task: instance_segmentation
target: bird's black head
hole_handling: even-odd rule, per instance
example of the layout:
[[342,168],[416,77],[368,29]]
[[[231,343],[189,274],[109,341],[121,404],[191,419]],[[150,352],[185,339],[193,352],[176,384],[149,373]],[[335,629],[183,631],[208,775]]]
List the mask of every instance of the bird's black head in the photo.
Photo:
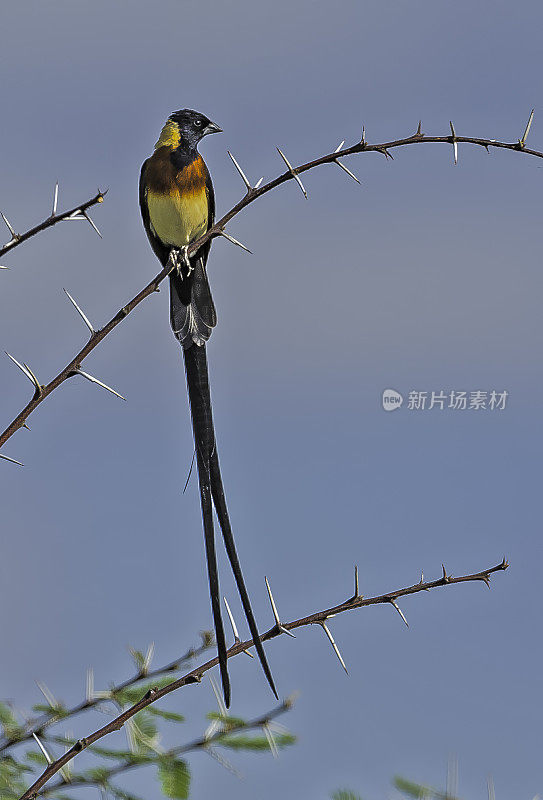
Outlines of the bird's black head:
[[198,142],[208,134],[221,132],[221,128],[209,120],[205,115],[190,109],[185,109],[174,112],[170,115],[162,131],[156,146],[168,146],[174,149],[178,147],[188,150],[196,149]]

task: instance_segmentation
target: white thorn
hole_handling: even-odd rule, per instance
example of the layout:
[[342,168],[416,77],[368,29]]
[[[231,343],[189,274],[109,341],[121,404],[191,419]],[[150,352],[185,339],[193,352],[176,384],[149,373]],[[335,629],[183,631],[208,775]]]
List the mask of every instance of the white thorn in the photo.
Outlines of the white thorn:
[[63,290],[78,312],[82,318],[84,322],[88,328],[91,334],[96,333],[91,323],[87,317],[74,299],[68,291],[64,288]]
[[30,381],[36,388],[41,389],[39,383],[31,371],[26,364],[22,364],[9,353],[6,351],[4,351],[7,356],[18,366],[23,373]]
[[227,710],[224,701],[216,683],[212,675],[210,675],[209,678],[218,706],[220,715],[226,717],[227,715]]
[[252,251],[240,242],[233,237],[228,234],[223,230],[221,228],[220,232],[220,236],[221,235],[229,241],[234,244],[238,246],[247,252],[251,254],[252,254]]
[[534,115],[534,109],[532,109],[530,115],[529,119],[527,124],[523,135],[520,141],[521,146],[524,147],[525,143],[531,127]]
[[240,641],[240,639],[235,621],[229,606],[227,599],[223,595],[223,598],[232,629],[233,631],[234,639],[236,643]]
[[9,462],[22,466],[24,466],[25,465],[21,462],[2,454],[0,454],[0,458]]
[[94,672],[92,667],[88,667],[86,675],[86,687],[85,696],[87,702],[92,702],[94,699]]
[[395,600],[391,599],[393,600],[388,601],[392,604],[399,614],[407,627],[409,627],[409,624],[405,616],[400,608],[397,604]]
[[148,671],[152,661],[154,654],[155,647],[155,643],[151,642],[147,650],[143,663],[142,668],[142,672],[146,674]]
[[452,121],[450,121],[450,125],[453,141],[454,160],[455,166],[458,162],[458,148],[456,138],[456,134],[454,126]]
[[14,229],[7,218],[6,217],[1,211],[0,213],[12,237],[12,241],[17,239],[19,237],[18,236]]
[[265,723],[263,726],[263,730],[265,735],[268,742],[269,747],[273,757],[278,759],[279,753],[278,748],[276,743],[272,732],[270,728],[269,723]]
[[53,763],[53,760],[49,754],[45,747],[40,740],[37,735],[33,732],[32,735],[34,739],[38,745],[47,762],[49,765]]
[[304,187],[300,178],[295,170],[292,166],[283,152],[277,146],[277,150],[287,166],[291,174],[298,184],[300,188],[306,199],[307,199],[307,193]]
[[73,371],[84,377],[88,380],[100,386],[113,394],[121,399],[125,400],[127,399],[113,389],[93,376],[79,369]]
[[359,597],[359,578],[358,567],[359,566],[355,565],[354,582],[355,590],[354,595],[355,599]]
[[55,185],[54,193],[53,196],[53,200],[52,211],[51,216],[53,217],[56,215],[58,202],[59,185],[58,180]]
[[54,710],[58,709],[60,705],[52,693],[45,684],[38,681],[36,681],[37,686],[42,693],[45,698],[52,709]]
[[32,370],[26,362],[22,362],[30,375],[32,381],[37,391],[40,392],[42,388],[36,376],[33,372]]
[[6,266],[0,265],[0,269],[5,270],[9,270],[10,268]]
[[103,238],[101,233],[100,231],[90,216],[86,211],[83,211],[82,213],[85,219],[88,221],[92,228],[93,228],[100,238]]
[[265,581],[272,609],[272,611],[276,625],[280,627],[281,625],[280,620],[273,596],[271,590],[267,577],[265,577]]
[[237,161],[230,151],[227,152],[233,163],[240,175],[248,191],[252,191],[252,187],[248,179]]
[[82,213],[81,209],[76,209],[73,213],[64,219],[68,220],[72,220],[77,219],[81,220],[86,218],[82,215]]
[[325,621],[323,621],[320,623],[328,638],[336,655],[340,662],[347,675],[348,671],[346,667],[345,663],[330,631],[327,626]]
[[335,150],[334,152],[337,153],[340,151],[345,143],[345,140],[342,140],[341,142]]
[[338,166],[344,171],[354,180],[360,185],[360,181],[354,173],[349,170],[346,166],[337,159],[334,159],[334,163]]
[[366,143],[366,135],[365,128],[363,125],[362,134],[362,138],[361,143],[365,145]]
[[489,776],[487,780],[487,782],[488,800],[495,800],[495,793],[494,784],[492,776]]
[[259,188],[261,184],[264,179],[262,176],[257,182],[254,187],[254,189],[258,189]]

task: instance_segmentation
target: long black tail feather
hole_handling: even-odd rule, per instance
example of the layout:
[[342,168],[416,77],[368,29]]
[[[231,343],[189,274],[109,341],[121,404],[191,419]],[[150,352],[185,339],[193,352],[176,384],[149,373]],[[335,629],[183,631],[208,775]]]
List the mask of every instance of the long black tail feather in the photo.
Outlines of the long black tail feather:
[[276,697],[277,693],[252,611],[235,547],[225,499],[215,441],[205,346],[194,344],[184,350],[185,366],[195,441],[209,578],[212,608],[216,633],[220,669],[226,706],[230,701],[230,687],[227,669],[226,646],[220,608],[220,602],[211,501],[213,500],[226,548],[254,644],[265,675]]
[[236,550],[224,493],[217,451],[215,447],[211,459],[211,486],[213,500],[221,528],[225,545],[242,603],[253,641],[264,672],[274,695],[278,700],[278,695],[253,614]]

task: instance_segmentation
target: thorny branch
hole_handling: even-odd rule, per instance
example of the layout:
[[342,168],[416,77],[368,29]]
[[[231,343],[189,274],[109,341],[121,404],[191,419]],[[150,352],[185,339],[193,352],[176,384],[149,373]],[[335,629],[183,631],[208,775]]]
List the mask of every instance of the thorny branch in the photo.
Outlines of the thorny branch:
[[85,219],[96,229],[87,213],[88,209],[97,204],[102,203],[107,190],[103,192],[98,191],[97,195],[67,211],[61,213],[57,213],[58,188],[58,182],[54,189],[52,214],[37,225],[23,233],[17,233],[3,213],[1,215],[11,234],[11,239],[7,244],[0,248],[0,257],[12,250],[27,240],[61,221],[68,220]]
[[[422,574],[420,581],[408,587],[365,599],[359,592],[358,583],[358,569],[355,567],[355,592],[351,597],[337,605],[287,623],[280,623],[275,603],[271,603],[275,622],[272,628],[260,636],[262,641],[266,641],[297,628],[315,624],[325,626],[328,619],[338,614],[366,606],[382,604],[391,604],[397,608],[397,598],[453,584],[480,581],[489,586],[491,574],[506,570],[509,566],[505,558],[498,565],[479,572],[457,577],[448,574],[443,566],[442,577],[433,581],[425,581]],[[200,682],[204,674],[219,663],[216,657],[196,667],[164,687],[149,690],[141,700],[121,713],[113,720],[88,736],[78,740],[65,754],[49,765],[42,774],[22,796],[19,800],[33,800],[44,785],[79,753],[109,734],[121,729],[125,723],[145,708],[161,698],[186,685]],[[227,653],[227,657],[231,658],[249,649],[253,645],[252,640],[243,641],[236,640]],[[332,639],[334,650],[341,660],[337,646]],[[273,599],[270,592],[270,602]]]
[[[222,741],[236,733],[262,729],[269,737],[270,724],[274,719],[290,710],[294,704],[294,698],[285,698],[285,700],[268,712],[250,721],[229,722],[227,717],[222,721],[217,723],[217,728],[212,732],[207,732],[187,743],[172,748],[160,754],[163,759],[180,756],[198,750],[211,750],[211,745],[220,745]],[[145,760],[141,758],[135,759],[127,759],[123,762],[103,772],[101,776],[101,784],[107,784],[112,778],[145,764]],[[42,797],[47,797],[64,788],[69,783],[70,789],[90,784],[89,778],[83,777],[79,778],[75,777],[67,781],[63,778],[50,786],[41,793]],[[55,743],[59,744],[66,744],[66,739],[59,738]],[[270,746],[272,753],[276,755],[273,749],[273,734]]]
[[41,737],[48,728],[60,720],[64,720],[96,707],[108,699],[112,700],[124,690],[133,686],[143,680],[147,680],[178,671],[189,662],[199,657],[213,645],[213,636],[211,632],[202,632],[202,644],[196,648],[190,648],[185,654],[161,667],[150,670],[146,658],[133,676],[118,684],[110,687],[107,692],[94,692],[91,678],[91,686],[87,686],[86,698],[71,708],[67,708],[60,704],[42,687],[42,691],[46,696],[50,706],[50,713],[44,715],[38,719],[28,721],[24,732],[0,741],[0,753],[4,752],[15,746],[30,740],[36,735]]
[[[325,164],[334,164],[340,167],[353,178],[357,180],[339,159],[361,153],[377,152],[392,160],[391,149],[417,144],[438,143],[453,145],[455,164],[458,159],[458,144],[465,143],[484,147],[488,152],[490,148],[502,148],[541,158],[543,153],[526,147],[526,140],[533,117],[532,111],[522,137],[515,142],[509,143],[488,139],[458,136],[451,122],[451,136],[425,136],[420,122],[414,134],[408,137],[378,144],[368,144],[364,131],[360,142],[342,150],[343,143],[331,153],[296,167],[292,166],[283,152],[279,151],[282,159],[288,165],[288,170],[266,184],[261,185],[262,179],[253,187],[236,160],[231,158],[246,187],[246,195],[235,205],[202,236],[187,248],[186,255],[191,257],[207,241],[221,236],[247,250],[247,248],[224,231],[224,227],[248,205],[289,180],[295,180],[306,197],[307,193],[298,175]],[[46,385],[38,385],[32,398],[0,436],[0,448],[18,430],[25,425],[30,414],[57,388],[70,377],[81,374],[81,363],[116,326],[146,298],[158,289],[159,285],[175,267],[171,258],[167,265],[133,298],[125,305],[100,330],[91,330],[89,341],[60,372]],[[100,202],[101,194],[95,197],[93,202]],[[102,383],[85,374],[88,379]],[[0,455],[4,459],[14,461],[6,456]],[[85,321],[84,315],[76,306]]]

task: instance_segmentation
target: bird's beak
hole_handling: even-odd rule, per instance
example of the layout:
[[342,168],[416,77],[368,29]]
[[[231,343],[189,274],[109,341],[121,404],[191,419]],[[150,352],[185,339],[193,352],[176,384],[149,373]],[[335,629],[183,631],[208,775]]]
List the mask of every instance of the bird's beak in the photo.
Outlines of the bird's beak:
[[222,132],[224,130],[219,127],[219,126],[212,122],[210,122],[206,127],[204,130],[204,135],[205,135]]

